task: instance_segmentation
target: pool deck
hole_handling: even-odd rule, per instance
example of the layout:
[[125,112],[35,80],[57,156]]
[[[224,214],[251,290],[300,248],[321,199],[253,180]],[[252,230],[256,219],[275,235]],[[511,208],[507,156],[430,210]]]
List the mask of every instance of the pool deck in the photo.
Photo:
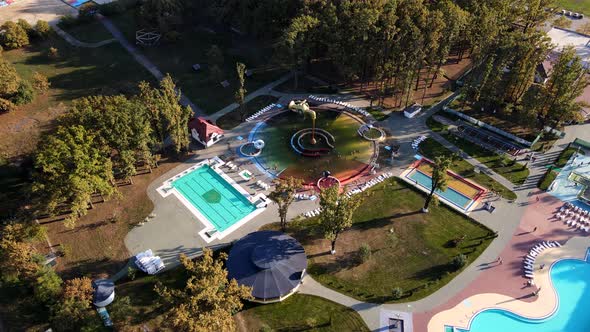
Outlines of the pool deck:
[[[444,331],[444,326],[448,325],[468,330],[472,320],[480,311],[488,309],[498,309],[505,310],[529,319],[542,319],[552,315],[558,308],[558,297],[550,277],[550,267],[556,262],[563,259],[576,259],[585,260],[588,247],[588,239],[584,237],[574,237],[561,247],[546,249],[541,252],[535,262],[534,280],[539,291],[537,297],[531,293],[527,296],[536,300],[532,302],[526,302],[510,296],[494,293],[477,294],[466,299],[449,310],[438,313],[429,321],[428,332],[437,332]],[[538,268],[544,263],[545,269]]]
[[549,191],[550,194],[565,202],[571,202],[584,208],[589,210],[590,206],[578,201],[578,194],[582,191],[582,186],[576,186],[573,181],[568,179],[569,175],[573,172],[584,175],[590,175],[590,157],[579,154],[574,154],[567,163],[561,170],[551,186],[552,190]]

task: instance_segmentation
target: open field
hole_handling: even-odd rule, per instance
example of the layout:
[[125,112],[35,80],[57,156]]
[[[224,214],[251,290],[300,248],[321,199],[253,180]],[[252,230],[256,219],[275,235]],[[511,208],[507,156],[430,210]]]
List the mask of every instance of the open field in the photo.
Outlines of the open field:
[[555,0],[555,4],[559,9],[563,9],[576,12],[583,13],[586,15],[590,15],[590,2],[586,0]]
[[92,21],[78,23],[72,26],[65,27],[60,24],[60,27],[75,38],[82,42],[93,43],[100,42],[104,40],[112,39],[114,37],[104,27],[100,21],[96,20],[90,20]]
[[[308,271],[316,280],[329,287],[360,300],[372,302],[412,301],[425,297],[449,282],[457,273],[450,265],[452,258],[463,252],[471,262],[483,251],[491,241],[491,231],[483,226],[443,206],[433,207],[428,215],[421,212],[425,196],[409,187],[399,179],[391,179],[372,188],[355,214],[352,228],[341,234],[336,245],[336,256],[329,253],[329,241],[323,238],[316,218],[290,222],[288,231],[304,245],[309,261]],[[364,262],[359,255],[359,248],[364,245],[370,245],[371,257]],[[393,299],[392,292],[395,287],[401,287],[404,293],[401,299]],[[463,238],[457,246],[452,245],[453,240]],[[269,228],[278,226],[269,224]]]
[[[162,43],[158,46],[141,48],[145,55],[164,73],[170,73],[178,82],[182,92],[207,113],[213,113],[234,102],[234,94],[238,86],[238,81],[236,71],[236,62],[243,62],[253,73],[251,77],[246,78],[246,88],[248,92],[252,92],[280,77],[285,71],[271,63],[272,50],[271,45],[262,45],[243,36],[236,36],[228,32],[217,32],[207,28],[192,27],[182,32],[178,42],[172,43]],[[222,80],[228,80],[230,86],[226,88],[222,87],[219,82],[211,80],[207,54],[212,45],[216,45],[221,49],[223,59],[215,59],[223,62],[220,67],[222,71]],[[134,10],[129,10],[123,14],[111,17],[113,21],[131,42],[135,45],[135,32],[139,29],[136,23]],[[197,72],[192,69],[193,64],[199,64],[203,67]]]
[[[465,178],[467,178],[490,190],[496,191],[503,197],[507,199],[516,199],[516,194],[505,187],[486,174],[481,173],[476,173],[474,170],[474,166],[462,159],[456,159],[451,166],[451,170]],[[432,139],[430,137],[420,144],[420,152],[426,157],[431,159],[438,155],[443,154],[451,155],[452,152],[439,143]]]

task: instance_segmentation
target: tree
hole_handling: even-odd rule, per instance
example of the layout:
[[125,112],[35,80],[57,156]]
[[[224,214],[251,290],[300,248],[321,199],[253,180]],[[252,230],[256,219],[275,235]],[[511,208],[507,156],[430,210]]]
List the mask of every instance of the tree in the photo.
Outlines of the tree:
[[448,181],[448,176],[447,172],[452,162],[452,158],[448,156],[439,156],[435,158],[431,177],[432,181],[432,187],[429,194],[426,198],[424,206],[422,210],[424,212],[428,212],[429,205],[433,198],[434,194],[437,189],[442,191],[446,190]]
[[280,219],[280,223],[282,231],[285,232],[286,230],[287,219],[287,215],[289,207],[294,200],[295,194],[297,190],[301,188],[302,184],[301,180],[293,177],[289,177],[285,179],[278,179],[275,183],[275,187],[273,191],[267,196],[278,205],[278,210]]
[[32,280],[36,275],[40,267],[40,260],[41,258],[34,247],[30,243],[17,239],[4,237],[0,242],[0,266],[3,279],[12,280]]
[[331,241],[331,253],[334,254],[336,253],[335,245],[338,237],[341,233],[352,225],[352,218],[354,213],[361,203],[361,197],[357,195],[349,197],[340,194],[339,190],[340,190],[339,186],[331,186],[331,187],[324,189],[320,192],[320,205],[321,211],[319,215],[320,226],[326,239]]
[[310,31],[318,25],[320,21],[316,18],[308,15],[303,15],[294,18],[284,34],[282,47],[287,51],[292,72],[294,76],[294,88],[297,89],[298,85],[298,77],[297,70],[309,56],[310,49],[309,36]]
[[10,21],[8,21],[1,26],[0,30],[5,30],[0,36],[0,44],[6,49],[15,49],[23,47],[29,45],[29,38],[26,30],[20,25]]
[[222,67],[225,61],[224,62],[224,57],[222,52],[220,48],[216,45],[212,45],[207,52],[206,56],[207,56],[209,66],[217,65],[218,67]]
[[170,305],[167,314],[170,323],[174,329],[182,331],[193,332],[220,331],[235,331],[235,322],[232,315],[243,307],[242,300],[251,298],[251,288],[238,285],[235,279],[227,280],[227,270],[225,270],[223,261],[227,259],[226,253],[221,253],[219,259],[214,259],[211,249],[204,249],[202,256],[194,261],[181,254],[180,259],[189,276],[183,289],[173,289],[160,285],[156,285],[155,289],[163,301]]
[[41,93],[45,92],[50,88],[51,84],[48,80],[47,77],[42,74],[38,72],[34,72],[33,75],[33,85],[36,90]]
[[0,57],[0,98],[4,98],[6,99],[16,93],[19,86],[20,78],[13,65],[4,59]]
[[39,38],[45,39],[49,36],[52,31],[52,29],[48,22],[43,20],[38,20],[36,24],[34,29],[36,33]]
[[239,81],[239,85],[238,89],[235,94],[236,101],[239,105],[240,114],[240,118],[242,122],[244,121],[246,116],[245,97],[246,92],[245,85],[245,70],[246,66],[242,63],[238,62],[236,65],[236,69]]
[[91,201],[92,194],[97,193],[109,197],[115,192],[113,185],[112,164],[104,148],[97,146],[95,141],[96,135],[91,133],[82,126],[78,125],[68,126],[69,127],[59,126],[55,134],[50,135],[43,141],[35,158],[35,166],[38,171],[36,176],[37,180],[33,187],[34,192],[39,193],[46,203],[48,211],[52,214],[62,204],[71,211],[66,221],[66,227],[73,227],[78,217],[85,214]]
[[223,72],[221,68],[216,64],[215,64],[209,67],[209,79],[212,83],[217,84],[218,84],[222,81],[224,73]]
[[61,294],[62,290],[62,279],[57,275],[53,269],[49,267],[44,267],[46,268],[41,269],[34,285],[34,294],[36,299],[42,303],[52,303]]
[[34,31],[32,26],[25,20],[21,18],[22,19],[18,19],[16,24],[20,26],[27,34],[29,37],[30,39],[34,32]]
[[171,139],[173,148],[176,153],[188,149],[190,143],[188,127],[188,123],[192,115],[192,111],[190,106],[183,106],[180,104],[181,94],[177,89],[170,75],[166,75],[160,82],[160,86],[159,91],[163,109],[161,110],[167,125],[167,132]]
[[540,117],[543,126],[549,125],[558,126],[567,121],[576,119],[583,105],[575,100],[581,95],[589,84],[589,78],[587,72],[581,60],[577,55],[574,47],[566,47],[555,61],[548,81],[545,85],[536,87],[528,91],[523,101],[523,108],[525,112],[534,111]]
[[78,330],[89,322],[88,321],[94,317],[94,313],[92,310],[92,300],[93,290],[90,279],[85,277],[68,280],[65,282],[62,295],[58,302],[52,306],[52,315],[51,320],[53,325],[60,331],[71,331]]
[[15,94],[11,97],[11,101],[16,105],[24,105],[32,102],[35,96],[35,92],[30,82],[25,80],[21,80]]
[[148,0],[142,2],[140,7],[138,16],[140,25],[143,27],[158,29],[160,33],[165,33],[173,29],[173,27],[182,23],[183,2],[179,0]]

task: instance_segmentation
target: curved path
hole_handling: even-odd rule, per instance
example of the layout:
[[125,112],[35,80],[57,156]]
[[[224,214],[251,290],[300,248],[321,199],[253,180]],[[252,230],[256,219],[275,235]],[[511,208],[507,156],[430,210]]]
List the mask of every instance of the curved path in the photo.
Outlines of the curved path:
[[109,39],[94,43],[83,42],[77,39],[65,31],[60,28],[55,22],[52,22],[51,25],[54,31],[70,44],[76,47],[91,48],[95,48],[103,46],[112,43],[116,41],[116,39]]

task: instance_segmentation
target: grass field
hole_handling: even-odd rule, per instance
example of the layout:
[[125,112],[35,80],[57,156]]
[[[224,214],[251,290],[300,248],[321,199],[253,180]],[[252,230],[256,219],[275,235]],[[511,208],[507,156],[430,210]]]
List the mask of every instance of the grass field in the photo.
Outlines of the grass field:
[[476,158],[478,160],[500,175],[517,185],[523,184],[529,175],[529,169],[524,165],[520,163],[514,162],[510,159],[490,151],[462,138],[446,133],[448,134],[442,134],[442,136],[472,157]]
[[[255,113],[259,110],[267,106],[272,103],[277,103],[275,102],[279,99],[275,97],[267,95],[263,95],[255,98],[246,103],[246,113],[245,118]],[[233,111],[225,114],[217,119],[216,122],[217,126],[225,130],[233,129],[241,123],[240,114],[239,110],[237,109]]]
[[60,27],[75,38],[82,42],[93,43],[100,42],[104,40],[112,39],[113,37],[108,30],[106,30],[100,21],[96,20],[92,20],[88,22],[82,22],[69,27],[65,27],[61,24]]
[[296,294],[279,303],[263,305],[247,305],[244,310],[236,315],[236,321],[243,323],[238,325],[238,331],[243,332],[272,330],[273,331],[306,331],[329,332],[354,331],[356,332],[369,331],[359,314],[353,310],[336,303],[314,296]]
[[556,0],[555,5],[560,9],[564,9],[570,11],[576,12],[583,13],[586,15],[590,15],[590,1],[586,0]]
[[298,85],[296,89],[294,83],[294,78],[291,78],[274,88],[274,90],[285,93],[306,93],[325,94],[329,94],[337,92],[328,85],[321,84],[303,75],[299,75],[298,80]]
[[[180,40],[172,44],[162,43],[158,46],[142,48],[142,52],[164,73],[169,73],[177,80],[182,91],[197,105],[209,114],[213,113],[234,102],[234,94],[238,86],[238,81],[236,71],[236,62],[243,62],[254,74],[246,79],[246,89],[250,93],[280,77],[285,71],[271,63],[272,45],[264,45],[244,37],[239,37],[227,32],[218,32],[196,28],[189,28],[180,35]],[[223,74],[222,80],[229,80],[230,86],[226,88],[221,87],[220,82],[214,82],[210,79],[207,53],[212,45],[217,45],[223,53],[223,63],[221,67]],[[135,33],[138,28],[136,23],[134,10],[130,10],[121,15],[112,17],[113,21],[131,42],[135,44]],[[192,69],[193,64],[200,64],[203,68],[197,72]]]
[[[474,166],[462,159],[459,159],[454,161],[451,167],[451,170],[465,178],[467,178],[489,189],[498,192],[503,197],[507,199],[516,199],[516,194],[486,174],[480,173],[476,173],[474,170]],[[420,144],[420,152],[426,157],[431,159],[440,154],[452,155],[452,152],[439,143],[432,139],[428,138]]]
[[[420,211],[424,203],[425,196],[411,188],[398,179],[391,179],[372,188],[355,214],[353,227],[341,234],[336,245],[336,256],[329,253],[330,243],[323,238],[316,218],[290,222],[288,231],[304,245],[309,261],[309,273],[322,284],[360,300],[374,302],[411,301],[426,297],[450,281],[457,273],[449,264],[452,258],[461,253],[468,255],[469,261],[473,261],[487,246],[491,241],[491,230],[443,206],[433,206],[429,213],[425,214]],[[364,245],[370,245],[371,256],[366,262],[359,258],[359,248]],[[403,298],[395,300],[392,296],[392,290],[396,287],[401,287],[404,292]],[[464,236],[464,240],[455,247],[450,242]]]

